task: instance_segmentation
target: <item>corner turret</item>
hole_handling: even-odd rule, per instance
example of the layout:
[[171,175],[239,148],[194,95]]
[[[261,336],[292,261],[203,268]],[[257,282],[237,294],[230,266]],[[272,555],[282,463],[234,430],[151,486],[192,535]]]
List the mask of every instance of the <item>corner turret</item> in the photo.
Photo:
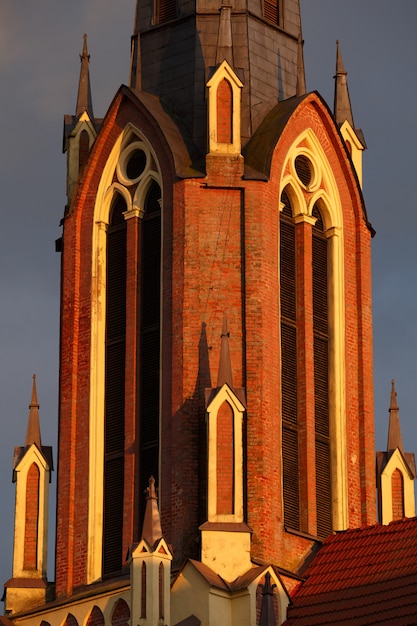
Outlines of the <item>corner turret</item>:
[[404,452],[402,438],[397,397],[394,380],[392,380],[389,414],[389,421],[387,450],[383,452],[377,452],[376,461],[379,519],[382,524],[387,524],[392,521],[406,517],[414,517],[415,513],[414,482],[416,478],[415,454]]
[[95,119],[93,111],[89,70],[90,56],[88,52],[87,41],[87,35],[84,33],[83,49],[80,55],[81,64],[75,115],[64,115],[63,153],[67,153],[67,206],[70,205],[79,176],[87,160],[92,145],[95,139],[102,120]]
[[4,601],[6,614],[14,614],[34,607],[44,603],[47,599],[48,592],[47,571],[48,504],[49,488],[53,467],[52,448],[41,444],[39,413],[36,385],[36,376],[34,375],[25,446],[15,448],[14,457],[13,480],[16,485],[13,561],[12,578],[5,583]]
[[154,479],[151,475],[147,490],[147,498],[141,539],[139,543],[133,545],[130,550],[131,602],[131,623],[143,626],[170,626],[171,622],[170,595],[171,569],[172,553],[163,536]]

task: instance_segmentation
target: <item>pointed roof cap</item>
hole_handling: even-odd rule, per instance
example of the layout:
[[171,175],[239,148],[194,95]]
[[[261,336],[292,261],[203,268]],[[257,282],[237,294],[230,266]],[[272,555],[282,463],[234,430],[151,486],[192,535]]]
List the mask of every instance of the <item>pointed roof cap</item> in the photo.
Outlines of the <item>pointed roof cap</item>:
[[404,452],[400,425],[399,410],[397,402],[397,394],[395,390],[395,382],[393,378],[391,382],[391,390],[389,414],[390,415],[389,420],[388,439],[387,450],[389,452],[398,448],[402,453]]
[[306,90],[305,69],[304,63],[303,48],[304,42],[302,38],[302,34],[300,29],[298,40],[297,55],[297,76],[296,97],[301,96],[306,94]]
[[31,401],[29,407],[29,414],[27,432],[26,436],[25,445],[27,447],[35,443],[40,450],[42,450],[40,430],[39,410],[39,406],[37,397],[36,382],[36,376],[34,373],[33,377],[32,394]]
[[158,540],[162,538],[162,532],[161,523],[157,500],[155,485],[155,480],[152,475],[149,479],[149,485],[146,490],[147,494],[147,499],[141,538],[147,542],[149,546],[153,547]]
[[217,387],[221,387],[225,382],[233,389],[233,383],[230,353],[229,340],[230,334],[228,330],[226,312],[223,313],[223,324],[221,338],[221,342],[219,366],[218,372]]
[[88,52],[87,41],[87,35],[84,33],[83,49],[80,55],[81,65],[76,110],[76,116],[77,118],[86,111],[92,121],[94,119],[92,103],[90,82],[89,73],[89,66],[90,56]]
[[275,584],[271,585],[271,575],[269,571],[265,575],[265,583],[262,587],[262,601],[260,615],[259,626],[276,626],[275,611],[274,613],[273,598],[274,593],[273,589],[277,586]]
[[337,39],[336,44],[337,49],[336,62],[335,87],[334,98],[334,116],[337,124],[341,125],[347,120],[354,130],[354,125],[351,105],[347,80],[347,73],[344,68],[339,42]]
[[218,37],[216,55],[216,66],[226,60],[229,65],[233,68],[233,46],[232,39],[231,16],[232,4],[225,2],[223,2],[220,8],[220,16]]

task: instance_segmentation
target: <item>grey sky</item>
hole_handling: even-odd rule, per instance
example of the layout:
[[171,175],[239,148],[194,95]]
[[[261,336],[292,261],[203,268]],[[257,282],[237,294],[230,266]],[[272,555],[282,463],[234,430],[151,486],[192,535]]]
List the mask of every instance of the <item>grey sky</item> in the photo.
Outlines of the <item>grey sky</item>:
[[[19,1],[5,0],[0,4],[0,83],[1,87],[0,148],[1,216],[0,242],[0,398],[1,413],[0,462],[1,525],[0,546],[0,585],[11,576],[14,502],[14,487],[11,482],[13,447],[24,443],[33,372],[37,374],[43,444],[53,446],[56,463],[59,301],[59,255],[54,252],[54,240],[60,236],[59,222],[65,206],[65,156],[61,154],[63,114],[75,112],[75,107],[83,33],[87,33],[91,57],[90,72],[95,115],[103,116],[117,88],[128,80],[130,46],[135,0],[74,0],[65,3],[54,0]],[[308,90],[318,90],[332,109],[336,38],[340,40],[356,125],[363,129],[369,149],[364,153],[364,192],[368,216],[377,232],[373,244],[374,326],[376,445],[379,450],[386,446],[390,379],[396,379],[404,443],[407,451],[417,451],[417,385],[416,381],[417,347],[417,245],[414,240],[417,217],[416,157],[417,131],[417,39],[414,32],[417,21],[417,4],[411,0],[396,0],[395,9],[389,0],[301,0],[305,59]],[[55,577],[51,567],[48,578]]]

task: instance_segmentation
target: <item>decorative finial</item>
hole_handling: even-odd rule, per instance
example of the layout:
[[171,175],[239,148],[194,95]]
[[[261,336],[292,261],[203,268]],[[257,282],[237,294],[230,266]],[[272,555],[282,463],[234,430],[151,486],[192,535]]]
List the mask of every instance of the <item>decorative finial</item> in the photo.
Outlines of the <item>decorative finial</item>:
[[262,600],[259,624],[259,626],[276,626],[275,611],[274,613],[273,599],[275,584],[271,585],[271,575],[269,571],[265,575],[265,583],[262,587]]
[[90,59],[90,55],[88,53],[87,38],[87,34],[84,34],[83,37],[83,47],[82,54],[80,54],[80,58],[81,62],[85,57],[88,61]]
[[162,530],[155,486],[155,480],[152,475],[149,479],[148,487],[146,488],[147,498],[142,533],[142,539],[146,540],[149,546],[153,547],[158,539],[162,538]]
[[303,52],[303,48],[304,42],[302,38],[302,34],[300,29],[298,38],[297,55],[297,78],[296,95],[301,96],[306,94],[306,87],[305,72]]
[[221,387],[226,382],[230,387],[233,388],[233,383],[231,363],[230,355],[229,340],[230,334],[228,330],[226,312],[223,313],[223,322],[221,338],[221,344],[219,365],[217,387]]

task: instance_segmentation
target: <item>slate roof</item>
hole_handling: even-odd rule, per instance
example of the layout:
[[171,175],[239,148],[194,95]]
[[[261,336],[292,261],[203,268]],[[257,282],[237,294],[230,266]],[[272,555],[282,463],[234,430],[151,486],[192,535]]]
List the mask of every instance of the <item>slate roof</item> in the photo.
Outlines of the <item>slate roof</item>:
[[288,617],[285,626],[303,626],[348,624],[353,626],[387,625],[403,626],[417,623],[417,517],[391,522],[388,526],[376,525],[337,533],[327,538],[313,560],[304,573],[305,581],[297,588],[292,597],[293,604],[288,607]]

